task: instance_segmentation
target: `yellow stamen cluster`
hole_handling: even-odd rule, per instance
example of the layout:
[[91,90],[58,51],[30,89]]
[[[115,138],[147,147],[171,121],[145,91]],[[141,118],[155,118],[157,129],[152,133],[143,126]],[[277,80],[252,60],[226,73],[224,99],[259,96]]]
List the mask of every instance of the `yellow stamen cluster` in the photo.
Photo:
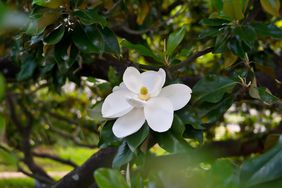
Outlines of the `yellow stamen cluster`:
[[145,101],[149,99],[150,98],[148,93],[148,89],[147,88],[143,86],[143,87],[140,88],[139,97],[141,100],[145,100]]

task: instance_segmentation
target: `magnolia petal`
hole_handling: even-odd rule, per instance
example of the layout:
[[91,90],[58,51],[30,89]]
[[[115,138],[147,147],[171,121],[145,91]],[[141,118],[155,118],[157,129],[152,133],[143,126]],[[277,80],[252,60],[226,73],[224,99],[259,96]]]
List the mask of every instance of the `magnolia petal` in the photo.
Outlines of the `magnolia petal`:
[[113,118],[120,117],[126,114],[131,110],[133,109],[133,106],[129,104],[127,100],[131,97],[132,94],[128,91],[124,90],[120,90],[116,91],[107,96],[102,106],[102,116],[105,118]]
[[159,71],[148,71],[141,73],[141,77],[143,85],[148,88],[151,97],[152,96],[157,96],[164,84],[165,83],[166,75],[165,71],[163,69],[159,69]]
[[128,103],[137,108],[139,108],[144,107],[144,106],[146,103],[146,101],[142,100],[137,97],[133,97],[128,99]]
[[149,127],[153,130],[157,132],[164,132],[168,130],[172,125],[173,117],[173,106],[169,99],[162,97],[155,97],[157,98],[152,98],[148,101],[144,107],[144,111],[145,117],[148,123]]
[[178,110],[182,108],[188,103],[191,98],[191,94],[192,92],[191,88],[183,84],[173,84],[167,86],[162,89],[159,95],[160,97],[164,97],[168,98],[171,102],[173,106],[174,110]]
[[122,82],[118,85],[120,86],[116,86],[111,90],[114,92],[120,90],[125,90],[129,91],[125,85],[124,82]]
[[132,67],[128,67],[125,71],[123,75],[123,81],[126,87],[130,90],[135,93],[139,93],[140,89],[142,86],[141,75],[139,71],[136,68]]
[[132,111],[125,115],[117,119],[114,124],[112,129],[115,136],[119,138],[122,138],[132,134],[138,131],[142,126],[145,122],[145,118],[143,109],[141,108],[136,108],[132,110]]

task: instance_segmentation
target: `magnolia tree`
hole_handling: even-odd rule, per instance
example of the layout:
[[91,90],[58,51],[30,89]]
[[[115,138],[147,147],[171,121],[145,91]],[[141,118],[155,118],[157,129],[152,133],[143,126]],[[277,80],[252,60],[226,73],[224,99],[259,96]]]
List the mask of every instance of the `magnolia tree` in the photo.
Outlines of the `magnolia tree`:
[[[40,187],[67,188],[117,187],[124,188],[191,187],[204,188],[281,187],[282,183],[282,120],[281,116],[282,112],[282,71],[281,50],[282,26],[280,0],[118,0],[1,0],[0,5],[0,96],[1,100],[0,113],[0,158],[2,164],[15,165],[19,171],[35,179]],[[94,154],[81,164],[45,150],[53,146],[87,147]],[[71,171],[59,180],[49,175],[46,169],[38,164],[38,158],[48,159],[73,167]]]

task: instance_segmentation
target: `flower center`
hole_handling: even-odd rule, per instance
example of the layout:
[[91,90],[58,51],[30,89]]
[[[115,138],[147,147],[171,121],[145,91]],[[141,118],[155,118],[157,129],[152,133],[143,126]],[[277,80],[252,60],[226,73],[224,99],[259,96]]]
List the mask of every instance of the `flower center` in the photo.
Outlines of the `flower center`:
[[140,88],[139,97],[141,100],[145,100],[145,101],[149,99],[150,98],[148,93],[148,89],[144,86],[143,86]]

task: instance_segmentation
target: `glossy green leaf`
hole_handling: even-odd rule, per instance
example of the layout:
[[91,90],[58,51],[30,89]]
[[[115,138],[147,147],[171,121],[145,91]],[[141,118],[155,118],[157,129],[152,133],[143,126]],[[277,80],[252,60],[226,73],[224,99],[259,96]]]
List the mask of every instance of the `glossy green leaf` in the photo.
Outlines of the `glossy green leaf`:
[[157,143],[164,149],[169,152],[174,153],[180,152],[184,152],[190,149],[190,145],[181,137],[176,136],[172,131],[167,131],[167,132],[156,134]]
[[105,52],[106,51],[106,47],[105,43],[104,38],[99,28],[101,28],[97,25],[90,25],[92,26],[88,26],[84,27],[84,30],[89,39],[91,44],[96,48],[98,49],[98,53],[101,54]]
[[125,138],[125,140],[127,143],[129,147],[132,152],[136,152],[135,151],[144,141],[148,136],[150,131],[149,127],[146,123],[145,125],[143,125],[141,129],[137,132],[132,135],[129,136]]
[[183,27],[177,31],[170,34],[167,41],[167,45],[166,52],[168,56],[171,56],[172,55],[174,51],[178,46],[184,38],[185,34],[185,27]]
[[99,188],[116,188],[117,186],[120,188],[129,188],[124,178],[118,170],[101,168],[97,170],[96,170],[94,174],[96,183],[98,184]]
[[130,41],[125,40],[124,39],[121,43],[122,46],[127,48],[131,50],[134,50],[141,55],[148,57],[150,57],[157,61],[158,62],[162,62],[162,61],[161,57],[158,56],[153,53],[152,50],[147,47],[143,46],[145,45],[138,44],[134,44],[129,42]]
[[190,125],[192,125],[193,128],[197,130],[202,130],[206,128],[201,125],[201,122],[198,116],[197,115],[196,113],[195,115],[195,110],[193,109],[189,110],[182,110],[184,111],[179,113],[181,114],[179,114],[181,119],[183,123]]
[[198,108],[196,111],[199,117],[201,118],[203,123],[211,123],[215,122],[222,117],[225,112],[230,108],[233,102],[233,100],[232,96],[229,96],[222,99],[217,103],[202,103]]
[[214,52],[217,53],[221,53],[226,51],[227,47],[227,43],[230,37],[230,35],[228,31],[227,30],[223,30],[225,31],[218,33],[218,35],[217,35],[214,47]]
[[282,167],[281,169],[282,163],[282,138],[281,135],[279,141],[277,145],[267,152],[259,156],[252,159],[248,160],[242,164],[240,175],[241,180],[242,184],[248,187],[275,180],[282,177]]
[[240,39],[244,41],[254,41],[256,38],[256,32],[254,28],[251,26],[247,25],[245,26],[239,26],[234,29],[234,34],[238,36],[239,36]]
[[233,20],[240,20],[244,18],[243,9],[243,8],[240,1],[238,0],[223,0],[223,12],[224,16],[225,16],[230,19]]
[[36,62],[31,59],[28,59],[23,62],[22,62],[21,66],[20,71],[17,75],[17,79],[20,80],[24,80],[30,78],[33,74],[37,66]]
[[[87,53],[99,53],[101,50],[102,49],[97,47],[100,46],[101,46],[101,40],[100,35],[93,33],[89,36],[83,29],[82,27],[76,27],[72,34],[72,37],[73,41],[78,48],[82,51],[83,51]],[[89,26],[88,34],[91,30],[92,31]]]
[[279,99],[279,98],[271,94],[271,92],[266,88],[262,87],[258,87],[257,89],[261,100],[267,103],[272,104],[278,101]]
[[131,161],[133,159],[134,155],[134,154],[130,149],[126,141],[124,141],[119,147],[117,153],[114,158],[112,164],[113,168],[119,168],[124,165]]
[[217,28],[209,28],[205,30],[200,33],[199,38],[199,39],[203,39],[209,37],[216,37],[220,32],[221,31]]
[[63,6],[65,1],[63,0],[33,0],[32,3],[33,4],[35,4],[43,7],[52,8],[60,8],[58,7]]
[[202,19],[200,23],[204,25],[211,26],[211,27],[214,26],[223,26],[227,24],[228,22],[229,24],[229,21],[224,19],[212,18],[214,19],[208,18],[204,18],[206,19]]
[[44,39],[44,41],[43,39],[44,43],[49,44],[47,45],[52,45],[56,44],[63,38],[65,31],[65,29],[63,25],[61,25],[61,26],[57,28],[53,31],[48,34]]
[[103,127],[100,134],[100,139],[98,144],[100,148],[106,148],[110,146],[114,146],[119,144],[120,143],[120,139],[117,138],[113,133],[112,129],[113,123],[112,121],[108,121]]
[[171,130],[173,131],[176,136],[182,137],[183,134],[185,130],[185,125],[181,118],[176,114],[174,114],[174,117]]
[[6,83],[5,85],[5,79],[3,75],[1,73],[0,76],[0,101],[2,101],[4,97],[5,93],[5,89],[6,85],[5,87]]
[[193,103],[205,102],[216,103],[220,101],[225,93],[230,93],[234,87],[234,86],[238,83],[233,80],[229,78],[221,76],[214,75],[210,75],[206,77],[197,82],[195,86],[194,86],[192,90],[193,90]]
[[105,26],[107,26],[107,21],[105,17],[101,15],[98,14],[97,9],[89,9],[87,10],[79,10],[74,12],[74,16],[77,16],[81,22],[82,23],[85,25],[99,24],[104,27]]
[[239,40],[235,38],[233,38],[229,40],[228,43],[228,48],[236,55],[242,59],[245,59],[245,52],[243,47],[242,46],[242,42]]
[[187,138],[192,139],[199,142],[199,143],[203,144],[204,138],[204,131],[202,130],[197,130],[195,129],[191,126],[187,126],[185,131],[183,135],[184,138]]
[[69,71],[69,69],[73,66],[76,61],[78,54],[78,50],[76,46],[70,43],[69,38],[68,38],[60,41],[60,42],[55,45],[54,56],[55,54],[55,59],[57,63],[59,69],[61,73],[65,73]]
[[103,27],[98,27],[98,31],[99,31],[102,37],[104,45],[105,45],[105,52],[110,53],[112,53],[118,55],[120,54],[120,49],[118,41],[116,36],[110,29],[106,27],[102,28]]
[[212,165],[210,170],[208,170],[207,175],[207,179],[204,180],[210,182],[209,187],[229,188],[240,188],[236,186],[237,184],[235,180],[236,176],[234,176],[235,169],[232,161],[228,159],[217,159]]
[[252,24],[254,28],[256,31],[257,35],[262,36],[269,36],[275,39],[282,39],[282,29],[279,28],[273,24],[259,23],[255,23],[253,24]]
[[278,16],[276,17],[280,16],[280,12],[279,14],[280,8],[280,0],[260,0],[260,2],[264,10],[270,14],[274,16]]

